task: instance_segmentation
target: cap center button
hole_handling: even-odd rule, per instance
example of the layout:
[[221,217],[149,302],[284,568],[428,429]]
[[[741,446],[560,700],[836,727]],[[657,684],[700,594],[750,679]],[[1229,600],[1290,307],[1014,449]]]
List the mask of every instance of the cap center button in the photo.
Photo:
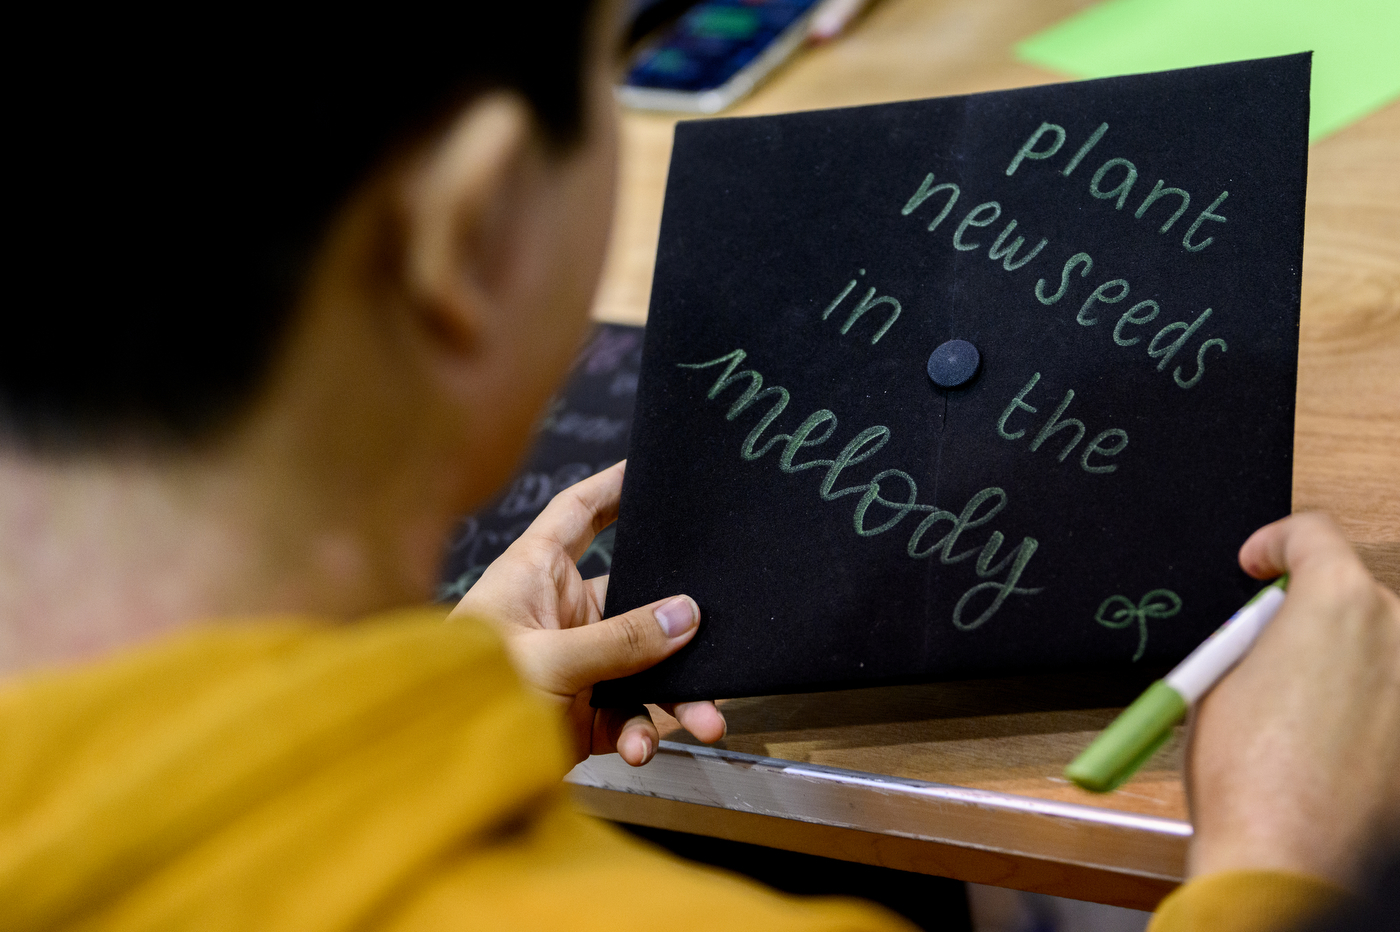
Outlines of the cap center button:
[[929,357],[927,365],[927,373],[930,379],[941,388],[950,389],[962,387],[972,381],[978,373],[980,362],[980,353],[972,343],[959,339],[951,339],[938,346]]

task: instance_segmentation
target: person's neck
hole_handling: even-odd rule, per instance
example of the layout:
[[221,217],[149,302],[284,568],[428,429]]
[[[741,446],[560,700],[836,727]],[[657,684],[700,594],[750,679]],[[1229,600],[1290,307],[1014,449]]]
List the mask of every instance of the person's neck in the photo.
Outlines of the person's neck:
[[85,659],[192,624],[241,616],[293,613],[345,618],[429,597],[450,510],[422,495],[416,503],[365,482],[331,489],[317,487],[316,469],[290,470],[286,461],[259,459],[255,446],[174,457],[111,456],[58,460],[8,452],[0,454],[0,623],[0,673]]
[[499,476],[463,468],[468,459],[456,410],[441,411],[404,360],[394,356],[371,314],[347,312],[348,302],[328,301],[305,314],[251,411],[212,443],[182,453],[97,453],[84,457],[39,457],[0,447],[0,674],[89,658],[193,624],[250,616],[297,614],[343,619],[430,599],[451,522]]

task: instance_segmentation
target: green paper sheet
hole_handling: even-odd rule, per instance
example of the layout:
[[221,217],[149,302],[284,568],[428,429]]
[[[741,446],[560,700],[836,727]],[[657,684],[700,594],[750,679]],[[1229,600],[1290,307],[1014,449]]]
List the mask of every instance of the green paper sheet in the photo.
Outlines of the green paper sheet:
[[1020,43],[1016,50],[1023,60],[1085,79],[1105,77],[1313,51],[1310,140],[1314,142],[1376,110],[1400,94],[1400,0],[1108,0]]

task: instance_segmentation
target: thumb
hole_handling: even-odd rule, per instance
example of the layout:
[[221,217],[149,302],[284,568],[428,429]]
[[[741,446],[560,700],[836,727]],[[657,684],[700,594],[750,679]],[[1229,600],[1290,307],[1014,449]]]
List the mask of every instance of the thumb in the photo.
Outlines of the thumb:
[[1239,558],[1240,566],[1254,578],[1269,579],[1290,571],[1295,576],[1310,564],[1339,559],[1354,561],[1353,553],[1339,527],[1326,515],[1319,513],[1300,513],[1283,518],[1255,531],[1241,548]]
[[699,607],[689,596],[681,595],[662,600],[589,625],[560,629],[538,629],[519,635],[533,642],[527,651],[532,669],[526,678],[538,687],[560,695],[572,696],[601,681],[627,676],[649,668],[672,654],[689,642],[698,627]]

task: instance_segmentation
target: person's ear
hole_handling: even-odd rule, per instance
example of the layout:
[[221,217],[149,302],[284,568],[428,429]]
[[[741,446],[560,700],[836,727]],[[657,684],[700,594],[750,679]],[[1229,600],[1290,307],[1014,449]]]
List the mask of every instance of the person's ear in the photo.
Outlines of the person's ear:
[[463,110],[411,171],[407,181],[403,272],[408,295],[428,333],[450,353],[472,352],[489,323],[485,318],[500,307],[504,292],[522,265],[529,265],[530,186],[539,156],[529,107],[517,94],[491,93],[480,97]]

